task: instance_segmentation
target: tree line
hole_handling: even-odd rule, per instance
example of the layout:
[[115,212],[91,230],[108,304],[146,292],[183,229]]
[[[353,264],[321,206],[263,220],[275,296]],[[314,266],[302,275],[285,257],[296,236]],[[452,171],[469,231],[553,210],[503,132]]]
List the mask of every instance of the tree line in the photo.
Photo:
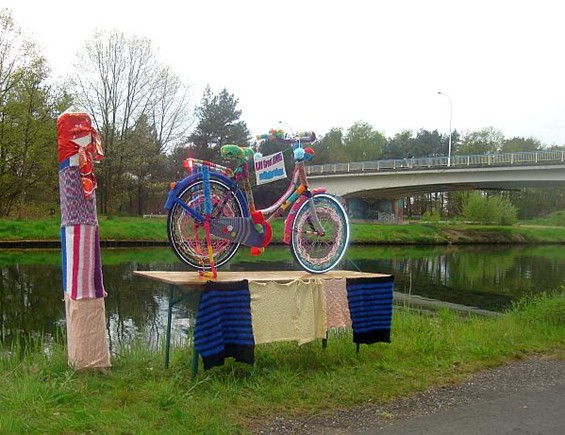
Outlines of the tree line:
[[[2,9],[0,13],[0,217],[18,217],[41,216],[58,211],[57,138],[56,119],[65,109],[78,108],[90,114],[104,146],[105,159],[94,168],[98,180],[97,203],[99,213],[132,215],[161,212],[170,181],[184,177],[182,161],[188,156],[219,162],[219,148],[228,142],[246,146],[253,139],[238,107],[239,100],[225,88],[215,92],[207,86],[198,104],[191,101],[188,87],[170,67],[160,62],[150,40],[115,31],[99,32],[84,43],[68,76],[59,82],[52,77],[50,66],[34,41],[28,39],[13,19],[10,10]],[[388,138],[366,122],[358,121],[347,129],[333,128],[321,138],[315,148],[316,154],[314,164],[447,155],[449,136],[433,131],[404,131]],[[452,154],[475,154],[538,150],[544,146],[534,138],[507,138],[492,126],[475,132],[452,132]],[[565,191],[552,188],[552,195],[532,195],[523,191],[504,193],[527,216],[564,208]],[[458,192],[438,193],[405,200],[407,212],[419,215],[440,205],[445,214],[455,213],[462,200],[457,198]],[[258,205],[275,189],[281,189],[281,183],[267,189],[257,187]],[[266,154],[282,149],[278,144],[265,143],[260,151]],[[290,163],[290,153],[285,154]]]

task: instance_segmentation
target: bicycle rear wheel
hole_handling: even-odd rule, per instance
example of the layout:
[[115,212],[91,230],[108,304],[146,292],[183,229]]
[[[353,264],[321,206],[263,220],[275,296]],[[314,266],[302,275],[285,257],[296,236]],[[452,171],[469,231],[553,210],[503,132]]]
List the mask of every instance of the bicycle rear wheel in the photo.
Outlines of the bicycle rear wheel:
[[[292,227],[291,242],[291,251],[295,259],[303,269],[311,273],[324,273],[334,268],[341,260],[346,251],[349,239],[349,224],[346,212],[338,200],[333,196],[326,194],[318,194],[303,203],[297,213]],[[313,223],[312,208],[309,201],[313,201],[315,213],[324,230],[324,235],[319,234],[315,229]]]
[[[197,221],[176,202],[169,211],[167,222],[167,231],[169,240],[174,252],[181,261],[193,268],[209,270],[211,267],[203,224]],[[243,217],[243,206],[239,199],[223,181],[210,178],[210,193],[212,205],[212,217]],[[188,185],[177,197],[192,209],[204,216],[205,199],[202,180],[200,179]],[[240,243],[233,243],[227,240],[212,236],[211,242],[214,255],[215,266],[220,267],[231,259],[239,247]]]

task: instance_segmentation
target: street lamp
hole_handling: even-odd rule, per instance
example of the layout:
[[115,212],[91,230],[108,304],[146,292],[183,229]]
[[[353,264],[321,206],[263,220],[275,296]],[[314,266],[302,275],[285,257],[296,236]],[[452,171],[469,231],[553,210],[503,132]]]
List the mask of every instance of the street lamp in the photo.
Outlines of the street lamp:
[[293,136],[294,134],[293,135],[293,130],[291,126],[287,123],[283,121],[278,121],[279,124],[282,124],[288,127],[289,129],[290,134]]
[[444,96],[448,99],[450,107],[449,128],[448,152],[448,162],[447,167],[451,166],[451,159],[452,137],[452,102],[449,96],[446,94],[440,91],[437,92],[437,93]]

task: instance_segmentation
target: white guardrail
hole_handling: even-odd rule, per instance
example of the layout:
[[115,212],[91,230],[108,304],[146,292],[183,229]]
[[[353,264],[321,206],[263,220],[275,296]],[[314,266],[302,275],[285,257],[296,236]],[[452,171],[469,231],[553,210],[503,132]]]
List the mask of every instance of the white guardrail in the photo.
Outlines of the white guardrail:
[[476,167],[545,164],[557,164],[565,162],[565,151],[556,150],[552,151],[522,152],[494,154],[451,156],[450,163],[448,157],[431,157],[396,159],[316,165],[307,167],[307,175],[319,175],[337,173],[351,173],[400,170],[451,168]]

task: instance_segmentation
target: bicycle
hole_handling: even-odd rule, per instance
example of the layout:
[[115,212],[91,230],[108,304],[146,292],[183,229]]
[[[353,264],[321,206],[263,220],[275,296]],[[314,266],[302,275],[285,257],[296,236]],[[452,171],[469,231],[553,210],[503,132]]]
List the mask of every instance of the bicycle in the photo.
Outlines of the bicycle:
[[334,268],[344,256],[349,240],[349,224],[346,212],[338,199],[321,188],[309,191],[304,162],[312,160],[314,153],[311,147],[302,145],[312,145],[318,141],[313,132],[290,135],[281,130],[271,130],[268,135],[257,136],[258,141],[274,141],[292,146],[294,165],[287,190],[270,206],[260,210],[256,210],[250,179],[249,162],[260,155],[251,148],[234,145],[223,145],[219,153],[229,166],[221,165],[188,157],[183,163],[188,175],[179,182],[172,183],[165,206],[168,211],[167,224],[167,234],[174,252],[183,263],[199,270],[201,275],[211,274],[215,278],[217,268],[228,262],[242,245],[250,247],[252,255],[260,255],[271,242],[272,234],[270,221],[288,211],[284,223],[284,233],[283,242],[288,245],[294,258],[305,271],[312,273],[324,273]]

